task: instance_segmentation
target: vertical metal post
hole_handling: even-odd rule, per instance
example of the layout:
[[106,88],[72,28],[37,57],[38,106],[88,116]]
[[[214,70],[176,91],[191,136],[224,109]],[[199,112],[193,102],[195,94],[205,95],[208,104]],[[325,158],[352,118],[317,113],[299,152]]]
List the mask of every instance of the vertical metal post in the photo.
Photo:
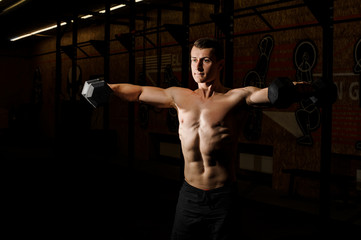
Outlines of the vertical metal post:
[[[162,56],[162,51],[161,42],[160,31],[157,31],[157,80],[156,82],[158,87],[160,87],[161,79],[161,74]],[[162,9],[160,8],[158,8],[157,13],[157,28],[160,29],[161,25],[162,13]]]
[[361,72],[359,75],[359,106],[361,109]]
[[147,73],[146,65],[147,61],[146,60],[146,38],[147,20],[147,12],[148,11],[144,10],[143,15],[144,19],[143,22],[143,35],[144,33],[143,40],[143,54],[142,69],[142,73],[141,84],[139,85],[145,85],[146,83],[146,71]]
[[[214,6],[214,13],[215,15],[220,14],[221,8],[221,6],[220,1],[215,1]],[[220,30],[221,29],[217,28],[217,24],[215,24],[215,30],[214,35],[216,39],[219,39],[220,35]]]
[[[321,143],[321,150],[320,173],[320,215],[323,219],[325,224],[328,221],[330,212],[330,177],[332,142],[332,105],[330,104],[322,108],[322,120]],[[332,82],[333,80],[333,31],[333,6],[334,0],[328,0],[326,8],[327,13],[323,22],[322,21],[323,35],[323,74],[322,72],[323,79],[321,80]]]
[[55,108],[54,106],[55,114],[55,137],[57,138],[59,137],[60,127],[60,98],[61,89],[62,75],[61,71],[62,67],[61,50],[61,41],[62,37],[61,26],[61,20],[59,19],[57,20],[56,39],[56,69],[55,90],[55,95],[54,93],[55,99],[54,98]]
[[[110,79],[110,1],[108,0],[105,3],[105,12],[104,33],[104,78],[105,82],[109,83]],[[104,107],[103,118],[103,127],[105,130],[109,129],[109,105],[105,103]]]
[[224,1],[224,11],[225,15],[229,18],[227,22],[228,25],[226,34],[225,35],[225,79],[224,83],[226,87],[232,88],[233,86],[233,74],[234,66],[233,68],[234,46],[233,40],[234,26],[234,0],[226,0],[228,1]]
[[[130,8],[129,25],[129,32],[131,36],[131,46],[129,50],[129,83],[134,84],[135,82],[135,25],[136,15],[135,4],[135,0],[130,0],[129,3]],[[135,116],[134,103],[129,103],[128,108],[128,154],[129,160],[128,165],[131,170],[134,166],[135,154]]]
[[189,83],[189,66],[190,62],[189,51],[190,51],[189,44],[189,30],[190,18],[189,14],[190,10],[190,0],[184,0],[183,3],[182,24],[184,26],[185,30],[184,34],[185,34],[184,38],[184,42],[182,46],[182,75],[181,80],[183,87],[188,87]]
[[76,83],[77,71],[77,51],[78,31],[78,16],[77,12],[74,12],[74,14],[72,26],[72,60],[71,58],[72,63],[71,86],[71,90],[70,101],[74,103],[76,101],[77,87],[75,83]]

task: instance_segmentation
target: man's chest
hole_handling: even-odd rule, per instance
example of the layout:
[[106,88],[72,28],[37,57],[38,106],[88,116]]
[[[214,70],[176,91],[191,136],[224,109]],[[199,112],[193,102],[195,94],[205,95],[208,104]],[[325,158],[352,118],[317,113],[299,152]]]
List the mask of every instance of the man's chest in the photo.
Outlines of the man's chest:
[[236,119],[238,114],[234,105],[222,99],[219,99],[211,101],[199,101],[195,100],[184,106],[178,109],[179,121],[181,126],[192,128],[192,127],[203,128],[211,128],[222,125],[226,125],[232,122]]

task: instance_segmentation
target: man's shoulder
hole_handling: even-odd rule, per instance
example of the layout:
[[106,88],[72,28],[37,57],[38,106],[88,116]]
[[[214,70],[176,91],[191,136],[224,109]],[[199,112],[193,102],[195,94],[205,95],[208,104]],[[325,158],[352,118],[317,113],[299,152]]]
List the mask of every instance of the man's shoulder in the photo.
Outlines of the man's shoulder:
[[235,88],[231,89],[227,92],[224,95],[225,100],[232,105],[234,105],[234,104],[239,106],[244,105],[246,99],[248,95],[247,89],[245,88]]
[[176,105],[177,104],[179,106],[182,104],[186,103],[189,104],[189,101],[194,101],[194,97],[196,96],[195,91],[192,90],[188,88],[180,87],[169,87],[171,88],[167,88],[166,90],[170,95],[173,99]]
[[171,87],[167,88],[167,91],[171,92],[173,94],[186,94],[186,95],[194,93],[195,91],[192,90],[188,88],[180,87]]
[[233,97],[236,97],[241,98],[246,96],[247,94],[247,89],[244,87],[240,88],[237,88],[229,89],[229,91],[227,91],[225,95]]

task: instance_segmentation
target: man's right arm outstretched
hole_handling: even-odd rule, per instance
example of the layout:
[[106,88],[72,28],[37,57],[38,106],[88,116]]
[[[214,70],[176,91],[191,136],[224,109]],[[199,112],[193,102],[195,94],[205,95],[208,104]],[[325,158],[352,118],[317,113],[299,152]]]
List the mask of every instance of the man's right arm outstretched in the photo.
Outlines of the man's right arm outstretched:
[[118,97],[126,101],[135,102],[133,101],[138,101],[146,103],[159,108],[168,108],[175,107],[174,99],[172,95],[173,89],[169,88],[165,89],[156,87],[148,86],[142,86],[130,84],[122,83],[120,84],[108,84],[111,89],[112,89],[114,94]]

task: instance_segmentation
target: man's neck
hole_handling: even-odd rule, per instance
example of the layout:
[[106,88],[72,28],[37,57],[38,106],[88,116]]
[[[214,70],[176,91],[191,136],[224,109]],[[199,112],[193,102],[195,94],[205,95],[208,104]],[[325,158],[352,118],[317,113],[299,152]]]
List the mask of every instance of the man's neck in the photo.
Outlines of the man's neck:
[[212,97],[215,93],[223,93],[227,92],[227,89],[218,81],[214,81],[216,82],[208,83],[198,83],[198,87],[197,92],[199,94],[204,98],[208,98]]

